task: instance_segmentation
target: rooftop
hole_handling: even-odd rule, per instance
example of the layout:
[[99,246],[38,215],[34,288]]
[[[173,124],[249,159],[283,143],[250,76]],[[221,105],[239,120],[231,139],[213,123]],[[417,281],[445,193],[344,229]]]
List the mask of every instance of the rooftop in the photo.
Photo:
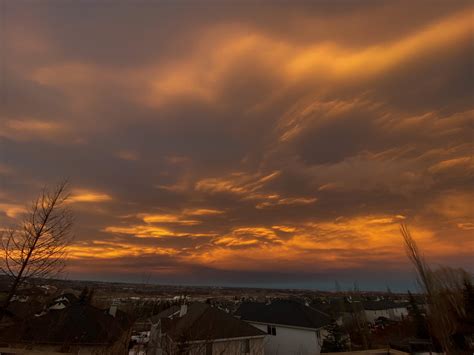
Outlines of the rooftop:
[[52,310],[40,316],[33,316],[6,329],[2,329],[0,338],[3,342],[14,343],[73,344],[105,344],[112,343],[119,338],[122,333],[130,326],[130,322],[128,318],[121,314],[113,317],[105,311],[87,304],[75,303],[63,309],[57,310]]
[[245,322],[244,322],[221,310],[203,303],[195,303],[187,306],[186,314],[181,317],[177,317],[164,323],[164,327],[163,331],[174,341],[179,342],[184,339],[187,341],[199,341],[236,338],[244,338],[262,336],[267,334]]
[[325,313],[295,301],[285,300],[277,300],[279,301],[274,301],[269,304],[254,302],[243,303],[236,312],[236,316],[238,316],[242,319],[248,321],[253,321],[261,323],[265,323],[276,324],[299,327],[318,329],[330,324],[331,320],[329,316]]

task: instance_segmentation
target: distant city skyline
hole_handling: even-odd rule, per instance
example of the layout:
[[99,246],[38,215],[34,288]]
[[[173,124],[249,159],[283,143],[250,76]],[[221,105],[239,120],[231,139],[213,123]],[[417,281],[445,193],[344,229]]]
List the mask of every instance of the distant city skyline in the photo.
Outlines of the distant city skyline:
[[102,2],[23,1],[3,0],[0,14],[0,229],[15,224],[44,185],[53,185],[65,177],[70,181],[70,205],[75,215],[74,236],[65,273],[72,279],[140,282],[145,275],[152,283],[292,288],[334,289],[336,279],[344,290],[356,281],[361,290],[416,290],[416,279],[405,253],[399,225],[406,222],[429,263],[464,268],[472,273],[474,252],[473,74],[473,7],[470,1],[422,1],[204,2],[132,1]]

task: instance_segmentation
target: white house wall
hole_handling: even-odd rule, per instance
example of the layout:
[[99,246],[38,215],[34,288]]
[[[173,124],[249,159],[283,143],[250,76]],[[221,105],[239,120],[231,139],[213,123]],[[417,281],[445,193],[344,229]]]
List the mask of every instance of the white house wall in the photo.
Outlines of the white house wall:
[[[316,331],[294,328],[290,328],[277,325],[276,327],[276,335],[267,335],[264,341],[265,355],[316,355],[320,354],[322,344],[322,340],[318,339]],[[267,325],[249,322],[249,323],[257,328],[267,332]]]
[[405,307],[402,307],[398,308],[393,308],[392,310],[391,319],[397,320],[401,320],[407,317],[408,315],[408,309]]
[[408,316],[408,312],[407,308],[403,307],[399,307],[401,308],[396,308],[381,310],[365,310],[365,315],[368,322],[373,323],[376,319],[380,317],[384,317],[389,319],[398,321]]
[[371,323],[375,322],[376,319],[380,317],[390,318],[390,316],[388,310],[365,310],[365,314],[367,322]]

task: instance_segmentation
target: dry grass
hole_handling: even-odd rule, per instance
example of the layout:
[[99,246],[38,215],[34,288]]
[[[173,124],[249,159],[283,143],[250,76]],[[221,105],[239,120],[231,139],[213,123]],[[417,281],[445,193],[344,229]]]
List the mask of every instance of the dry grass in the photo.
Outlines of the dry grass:
[[432,340],[436,340],[447,354],[453,354],[454,352],[451,337],[457,328],[459,319],[465,316],[465,312],[463,298],[463,284],[465,279],[470,277],[468,273],[462,269],[455,269],[448,267],[440,266],[436,270],[432,270],[421,253],[407,226],[402,224],[400,230],[404,239],[406,252],[417,273],[418,282],[425,294],[428,307],[427,319]]

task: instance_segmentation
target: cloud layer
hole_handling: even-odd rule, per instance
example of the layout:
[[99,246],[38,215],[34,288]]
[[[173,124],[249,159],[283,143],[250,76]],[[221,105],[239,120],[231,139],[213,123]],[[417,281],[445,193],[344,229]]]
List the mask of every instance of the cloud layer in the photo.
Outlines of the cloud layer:
[[276,286],[327,287],[336,279],[369,287],[385,287],[384,274],[402,275],[395,282],[402,289],[412,284],[398,229],[400,221],[408,222],[430,261],[472,268],[473,238],[474,163],[472,159],[473,127],[473,9],[469,1],[397,2],[380,1],[295,3],[227,3],[173,4],[166,2],[66,3],[54,0],[40,3],[5,1],[4,16],[0,119],[0,226],[11,225],[42,186],[68,176],[72,183],[71,203],[76,215],[75,243],[71,246],[69,273],[74,277],[137,280],[148,272],[156,282]]

